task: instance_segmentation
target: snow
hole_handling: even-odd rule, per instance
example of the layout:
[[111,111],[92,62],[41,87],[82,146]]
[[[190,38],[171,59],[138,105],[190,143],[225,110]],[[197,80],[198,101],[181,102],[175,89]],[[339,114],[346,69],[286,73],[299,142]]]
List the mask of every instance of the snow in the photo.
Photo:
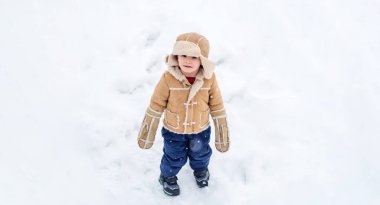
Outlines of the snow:
[[[50,1],[46,0],[24,1],[0,0],[0,203],[9,205],[22,204],[186,204],[262,204],[269,205],[292,204],[359,204],[374,205],[380,204],[380,152],[378,147],[380,142],[380,85],[379,81],[380,49],[380,3],[375,0],[337,0],[307,1],[303,0],[229,1],[225,0],[161,1],[116,1]],[[211,179],[207,188],[198,190],[189,165],[185,166],[178,175],[181,195],[174,198],[166,196],[158,182],[159,166],[162,153],[162,139],[158,129],[154,146],[149,150],[139,150],[136,140],[141,121],[156,83],[165,69],[164,56],[170,54],[176,35],[193,30],[207,36],[211,44],[210,58],[217,64],[217,74],[227,110],[232,144],[229,152],[221,155],[214,147],[210,167]]]

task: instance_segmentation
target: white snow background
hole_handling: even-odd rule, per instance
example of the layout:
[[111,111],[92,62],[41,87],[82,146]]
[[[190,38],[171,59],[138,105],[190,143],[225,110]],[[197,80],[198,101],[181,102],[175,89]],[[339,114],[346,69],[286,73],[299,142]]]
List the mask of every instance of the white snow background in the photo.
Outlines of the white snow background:
[[[152,1],[146,0],[66,0],[0,0],[0,205],[102,205],[151,204],[247,204],[270,205],[376,205],[380,204],[380,19],[380,2],[376,0],[235,0]],[[216,72],[227,109],[232,144],[230,151],[224,154],[217,152],[212,142],[213,153],[210,165],[211,178],[208,189],[197,189],[190,167],[186,165],[178,175],[181,195],[173,198],[165,195],[157,180],[163,144],[159,128],[153,148],[149,150],[138,149],[136,137],[155,85],[166,68],[164,58],[171,50],[177,35],[195,30],[209,38],[211,46],[210,57],[217,65]]]

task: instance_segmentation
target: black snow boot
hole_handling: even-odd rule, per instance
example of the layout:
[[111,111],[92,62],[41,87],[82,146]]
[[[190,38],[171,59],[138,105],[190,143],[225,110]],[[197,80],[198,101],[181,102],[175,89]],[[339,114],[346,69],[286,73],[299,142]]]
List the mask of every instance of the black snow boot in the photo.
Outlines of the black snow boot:
[[172,196],[176,196],[180,194],[180,190],[178,185],[177,182],[178,178],[175,176],[169,177],[165,177],[161,174],[159,178],[159,181],[162,186],[163,184],[163,190],[165,194]]
[[210,175],[208,169],[200,171],[194,171],[194,175],[196,180],[196,182],[199,188],[202,188],[208,186],[208,182]]

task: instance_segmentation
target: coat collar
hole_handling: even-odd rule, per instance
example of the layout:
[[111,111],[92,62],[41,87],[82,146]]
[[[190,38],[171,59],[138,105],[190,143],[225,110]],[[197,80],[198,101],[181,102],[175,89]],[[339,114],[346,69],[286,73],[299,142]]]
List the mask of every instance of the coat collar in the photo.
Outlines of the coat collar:
[[[188,104],[191,100],[197,93],[202,87],[204,83],[205,76],[204,75],[204,71],[203,69],[199,69],[201,70],[197,73],[195,82],[191,85],[190,92],[187,100]],[[169,66],[168,68],[168,72],[175,78],[182,83],[187,82],[186,76],[181,72],[178,66]]]

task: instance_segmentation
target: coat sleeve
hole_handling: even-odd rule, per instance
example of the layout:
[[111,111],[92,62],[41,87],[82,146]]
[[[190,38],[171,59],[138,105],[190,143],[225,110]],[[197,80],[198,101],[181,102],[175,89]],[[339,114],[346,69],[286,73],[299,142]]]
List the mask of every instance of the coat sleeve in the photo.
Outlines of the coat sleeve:
[[212,113],[219,110],[224,110],[224,106],[221,93],[219,88],[215,74],[214,73],[211,79],[211,83],[209,97],[209,105],[211,113]]
[[224,152],[228,151],[230,142],[229,137],[229,133],[226,116],[226,113],[223,102],[221,92],[218,85],[215,74],[214,73],[211,80],[211,84],[209,96],[209,101],[210,113],[214,122],[215,130],[215,146],[217,150],[221,152]]
[[163,112],[166,108],[169,95],[169,88],[166,79],[165,74],[163,74],[155,88],[155,89],[151,98],[149,107],[148,107],[143,121],[137,139],[139,147],[143,149],[148,149],[152,147],[155,139],[155,136],[161,116]]

